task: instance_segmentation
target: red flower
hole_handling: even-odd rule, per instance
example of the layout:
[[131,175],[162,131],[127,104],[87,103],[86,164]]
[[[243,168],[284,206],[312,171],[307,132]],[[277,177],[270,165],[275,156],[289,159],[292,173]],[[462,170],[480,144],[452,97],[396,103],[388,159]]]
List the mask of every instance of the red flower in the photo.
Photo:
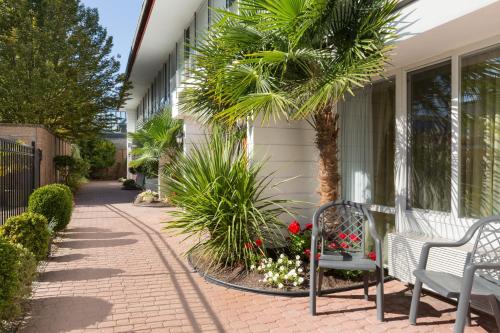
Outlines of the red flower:
[[305,229],[306,230],[312,230],[313,226],[311,223],[307,223],[309,224],[306,224]]
[[328,248],[331,249],[337,249],[337,245],[333,242],[332,241],[329,245],[328,243]]
[[317,253],[316,258],[316,260],[319,260],[321,255],[320,253]]
[[349,247],[349,245],[347,243],[343,242],[339,245],[344,249],[350,248]]
[[262,240],[261,239],[257,239],[256,238],[255,243],[258,247],[262,246]]
[[253,248],[253,244],[251,243],[245,243],[244,245],[245,249],[252,249]]
[[339,235],[338,235],[340,239],[344,239],[348,237],[347,236],[345,233],[339,233]]
[[311,252],[311,250],[309,249],[305,249],[304,252],[305,255],[310,256]]
[[368,253],[368,258],[374,261],[376,260],[376,252],[373,251]]
[[293,234],[296,234],[300,232],[301,230],[300,224],[296,221],[294,220],[288,227],[288,231]]
[[351,234],[349,237],[352,241],[357,242],[361,241],[361,239],[355,234]]

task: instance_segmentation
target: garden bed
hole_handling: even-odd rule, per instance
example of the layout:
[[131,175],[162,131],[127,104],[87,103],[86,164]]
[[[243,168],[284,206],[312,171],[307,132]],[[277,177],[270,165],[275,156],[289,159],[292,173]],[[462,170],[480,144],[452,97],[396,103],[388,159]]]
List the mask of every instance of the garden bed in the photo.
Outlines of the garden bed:
[[[266,285],[259,281],[264,276],[256,271],[249,271],[243,266],[222,269],[218,268],[210,268],[206,260],[201,256],[193,254],[188,256],[188,261],[195,271],[199,273],[206,281],[212,283],[234,289],[249,292],[279,296],[294,297],[305,297],[309,296],[309,281],[307,280],[300,286],[283,289],[279,289]],[[322,288],[322,294],[327,294],[361,288],[363,287],[362,276],[352,279],[348,279],[336,276],[334,271],[327,271],[323,279]],[[375,284],[375,277],[370,272],[370,285]],[[308,264],[304,267],[308,268]]]
[[169,203],[158,201],[155,202],[149,202],[151,203],[145,202],[134,202],[134,206],[143,207],[149,207],[164,208],[175,207]]

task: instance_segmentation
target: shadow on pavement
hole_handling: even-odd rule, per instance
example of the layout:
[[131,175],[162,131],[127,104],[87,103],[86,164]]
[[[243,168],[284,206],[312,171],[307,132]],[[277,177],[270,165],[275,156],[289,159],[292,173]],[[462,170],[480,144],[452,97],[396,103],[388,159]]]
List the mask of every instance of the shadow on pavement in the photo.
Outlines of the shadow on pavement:
[[48,271],[40,273],[39,280],[42,282],[73,281],[91,280],[107,278],[110,278],[119,274],[124,273],[124,271],[120,269],[100,268],[78,268],[74,269],[68,269],[62,270]]

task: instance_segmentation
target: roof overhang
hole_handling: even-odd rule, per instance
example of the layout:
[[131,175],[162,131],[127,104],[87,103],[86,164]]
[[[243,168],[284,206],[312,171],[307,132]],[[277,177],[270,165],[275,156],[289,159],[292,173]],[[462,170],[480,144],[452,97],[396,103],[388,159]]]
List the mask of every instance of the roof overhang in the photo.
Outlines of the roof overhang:
[[203,0],[144,0],[142,9],[128,61],[126,74],[133,87],[130,91],[130,98],[121,108],[125,110],[134,110],[137,106],[165,61],[168,59],[169,52],[174,49],[177,41],[183,36],[184,30],[189,24],[193,18],[195,12],[201,4]]

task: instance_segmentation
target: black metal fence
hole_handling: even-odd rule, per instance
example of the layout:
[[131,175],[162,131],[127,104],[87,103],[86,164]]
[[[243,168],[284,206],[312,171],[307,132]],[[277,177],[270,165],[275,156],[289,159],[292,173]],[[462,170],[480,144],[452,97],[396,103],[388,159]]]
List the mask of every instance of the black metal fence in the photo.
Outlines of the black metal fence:
[[40,171],[41,151],[35,148],[34,143],[30,147],[10,140],[0,138],[0,226],[11,216],[20,214],[26,210],[29,196],[40,184]]

